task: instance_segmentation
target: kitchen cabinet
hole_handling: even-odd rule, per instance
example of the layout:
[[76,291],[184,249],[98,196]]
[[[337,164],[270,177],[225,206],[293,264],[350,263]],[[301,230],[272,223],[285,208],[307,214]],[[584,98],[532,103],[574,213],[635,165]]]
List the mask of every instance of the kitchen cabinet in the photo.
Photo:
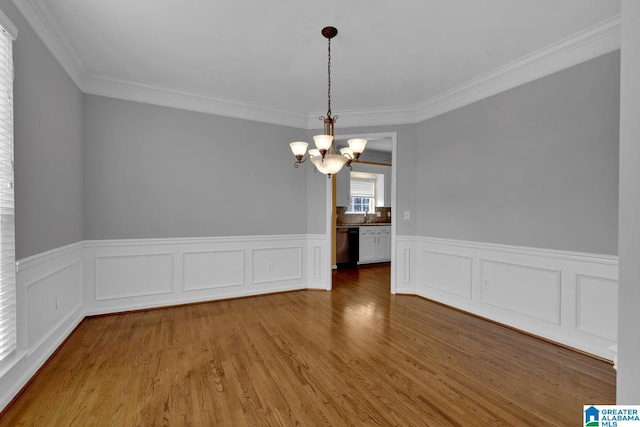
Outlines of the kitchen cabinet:
[[391,258],[391,226],[361,226],[359,232],[359,264],[382,262],[388,262]]

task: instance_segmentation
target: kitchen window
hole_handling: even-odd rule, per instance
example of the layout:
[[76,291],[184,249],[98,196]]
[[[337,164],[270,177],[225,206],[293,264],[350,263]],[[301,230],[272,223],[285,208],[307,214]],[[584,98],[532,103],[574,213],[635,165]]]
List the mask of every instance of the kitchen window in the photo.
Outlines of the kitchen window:
[[350,202],[345,211],[347,213],[358,213],[362,214],[375,212],[376,184],[377,181],[376,174],[372,174],[355,172],[350,172]]

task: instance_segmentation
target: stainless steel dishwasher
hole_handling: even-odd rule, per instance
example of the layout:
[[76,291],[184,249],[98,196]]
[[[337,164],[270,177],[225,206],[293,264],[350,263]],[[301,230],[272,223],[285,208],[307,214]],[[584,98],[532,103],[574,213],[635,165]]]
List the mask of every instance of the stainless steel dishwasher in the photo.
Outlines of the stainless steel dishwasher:
[[338,227],[336,233],[336,260],[337,268],[356,268],[359,256],[359,227]]

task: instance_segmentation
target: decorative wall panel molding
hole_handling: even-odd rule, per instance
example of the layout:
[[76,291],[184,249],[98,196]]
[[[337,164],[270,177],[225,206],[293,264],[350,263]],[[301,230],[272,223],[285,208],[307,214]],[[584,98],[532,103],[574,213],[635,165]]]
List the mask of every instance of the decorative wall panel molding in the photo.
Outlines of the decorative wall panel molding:
[[311,265],[313,269],[313,279],[317,280],[321,278],[321,273],[322,247],[320,246],[314,246],[313,249],[313,261]]
[[577,307],[577,329],[582,332],[612,341],[617,341],[618,305],[618,282],[610,279],[583,275],[577,275],[577,299],[576,303]]
[[617,322],[618,258],[613,256],[555,250],[425,237],[397,236],[396,265],[400,266],[397,279],[399,293],[418,295],[571,347],[611,360],[615,356],[608,348],[616,344]]
[[410,253],[410,249],[404,247],[403,252],[402,278],[401,283],[406,284],[410,283],[411,279],[410,263],[411,261]]
[[173,253],[147,254],[109,255],[95,257],[95,290],[96,300],[117,299],[139,296],[146,296],[173,292],[173,280],[174,258]]
[[471,257],[429,250],[421,249],[419,256],[418,276],[420,279],[419,286],[425,286],[466,298],[471,298],[472,272],[473,259]]
[[252,283],[256,284],[260,283],[279,282],[300,279],[302,279],[302,245],[295,247],[279,247],[252,249]]
[[226,250],[210,251],[188,252],[183,252],[183,282],[185,290],[192,290],[207,289],[234,286],[241,286],[245,284],[245,251],[241,249],[236,250]]
[[330,275],[323,270],[329,267],[319,264],[329,249],[326,237],[313,235],[279,235],[275,236],[249,236],[206,238],[154,239],[134,239],[85,242],[85,294],[84,307],[87,314],[98,314],[156,307],[301,289],[330,287]]
[[417,256],[416,250],[417,246],[417,241],[415,237],[403,236],[397,236],[395,244],[396,246],[396,254],[395,265],[397,266],[395,271],[396,275],[396,293],[403,294],[416,294],[416,285],[415,281],[417,266],[416,258]]
[[302,274],[306,277],[307,289],[319,289],[330,290],[332,285],[331,255],[330,240],[328,236],[322,235],[308,235],[307,240],[306,261],[303,265],[303,267],[306,265],[306,272],[303,268]]
[[481,259],[481,282],[482,286],[480,299],[483,303],[491,305],[555,324],[560,324],[561,271],[552,270],[519,264],[514,264]]
[[24,289],[26,300],[26,344],[29,349],[36,349],[53,334],[74,313],[80,310],[82,306],[82,259],[78,258],[55,269],[46,273],[42,276],[25,284]]

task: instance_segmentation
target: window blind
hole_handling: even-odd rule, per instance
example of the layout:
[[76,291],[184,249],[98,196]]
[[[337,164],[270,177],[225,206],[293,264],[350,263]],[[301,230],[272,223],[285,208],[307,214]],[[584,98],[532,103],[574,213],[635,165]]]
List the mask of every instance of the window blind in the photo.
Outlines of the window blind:
[[13,167],[13,70],[12,43],[15,30],[10,27],[7,31],[6,18],[3,13],[0,20],[0,188],[0,363],[16,351],[17,344],[16,333],[16,296],[14,210]]
[[375,198],[375,180],[369,179],[364,179],[351,177],[350,188],[350,197]]

